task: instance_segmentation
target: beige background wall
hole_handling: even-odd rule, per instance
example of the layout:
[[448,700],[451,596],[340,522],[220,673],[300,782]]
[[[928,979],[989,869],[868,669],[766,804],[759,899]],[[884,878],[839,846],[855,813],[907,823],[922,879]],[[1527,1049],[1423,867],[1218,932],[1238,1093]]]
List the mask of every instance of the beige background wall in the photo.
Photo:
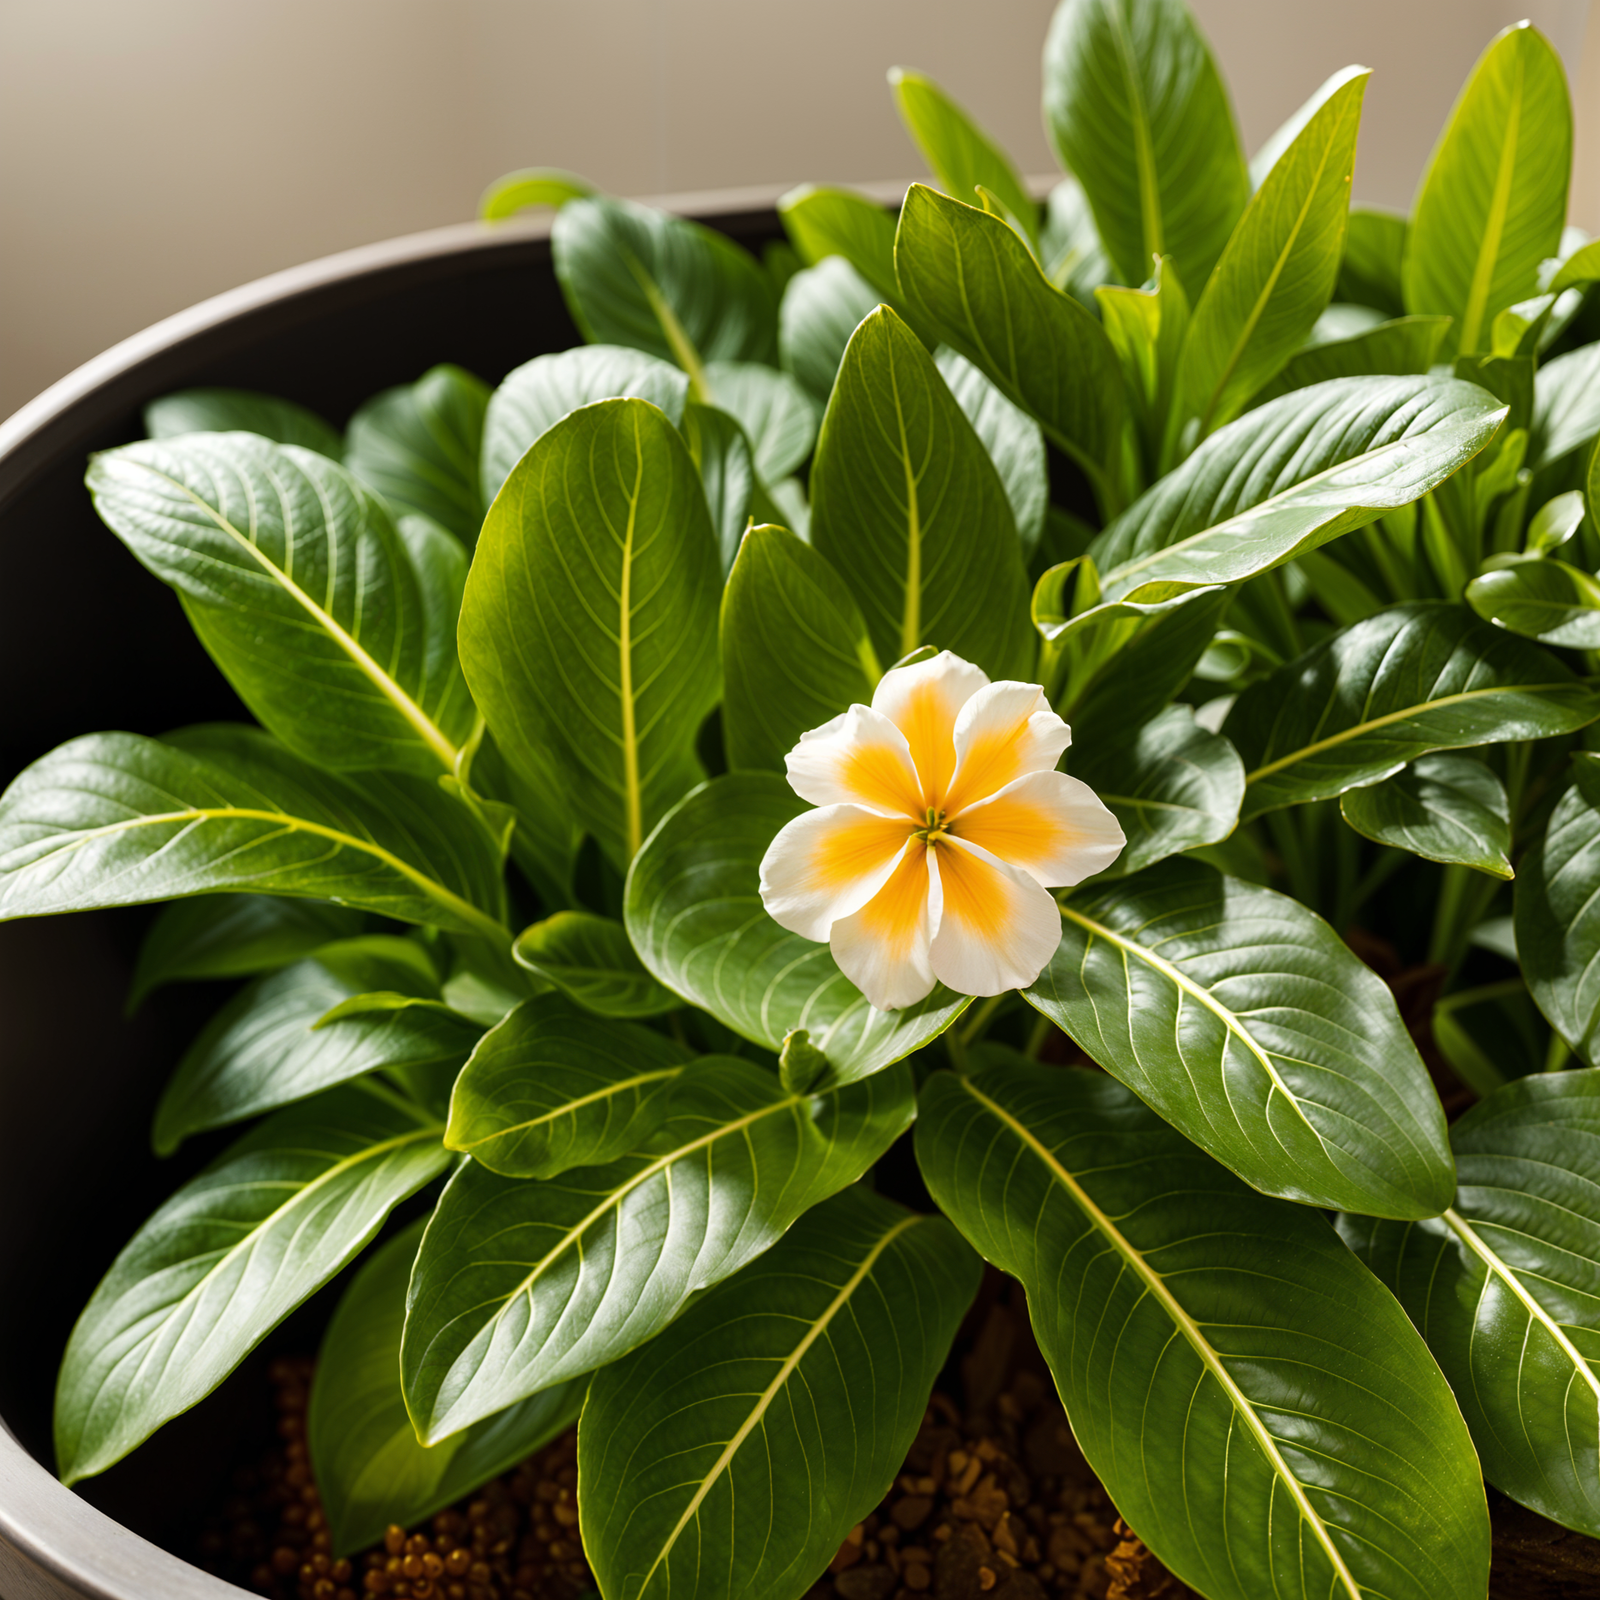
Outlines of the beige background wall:
[[[481,187],[503,170],[531,163],[571,166],[613,192],[643,195],[738,185],[912,177],[920,170],[883,87],[888,65],[915,65],[944,81],[1034,174],[1054,167],[1038,115],[1038,58],[1052,0],[0,0],[0,415],[113,341],[195,300],[280,267],[359,243],[468,218]],[[1403,208],[1464,74],[1498,26],[1530,14],[1580,74],[1588,2],[1584,0],[1192,0],[1235,92],[1246,146],[1253,149],[1328,73],[1353,60],[1374,67],[1355,187],[1358,200]],[[1600,229],[1600,160],[1586,166],[1574,218]],[[1600,100],[1600,47],[1593,39],[1581,109]]]

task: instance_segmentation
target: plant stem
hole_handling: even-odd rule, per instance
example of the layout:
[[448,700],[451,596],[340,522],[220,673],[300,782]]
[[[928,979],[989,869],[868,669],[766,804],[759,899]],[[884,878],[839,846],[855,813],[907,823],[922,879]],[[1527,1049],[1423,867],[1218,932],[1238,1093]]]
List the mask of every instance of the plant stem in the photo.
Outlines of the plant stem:
[[1567,1042],[1557,1030],[1552,1030],[1542,1071],[1547,1073],[1563,1070],[1572,1052]]
[[959,1075],[966,1075],[970,1070],[970,1062],[965,1041],[956,1027],[952,1026],[942,1035],[950,1061],[951,1068]]
[[959,1030],[961,1044],[965,1046],[982,1037],[995,1013],[1004,1001],[1009,998],[1009,993],[1003,992],[986,999],[975,1011],[970,1022]]
[[1498,881],[1472,868],[1460,865],[1444,867],[1427,960],[1446,966],[1449,982],[1465,954],[1473,931],[1498,886]]
[[1046,1015],[1039,1013],[1031,1030],[1023,1052],[1024,1056],[1031,1060],[1037,1060],[1042,1049],[1055,1029],[1054,1025]]

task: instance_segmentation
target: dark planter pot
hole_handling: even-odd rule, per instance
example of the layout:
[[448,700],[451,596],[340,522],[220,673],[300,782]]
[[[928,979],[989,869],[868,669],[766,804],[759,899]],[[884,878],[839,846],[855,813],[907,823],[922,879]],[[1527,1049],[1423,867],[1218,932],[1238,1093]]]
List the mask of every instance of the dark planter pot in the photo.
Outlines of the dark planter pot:
[[[452,360],[493,383],[526,359],[578,343],[553,274],[546,222],[449,228],[352,251],[269,277],[196,306],[118,345],[58,383],[0,427],[0,684],[0,786],[53,746],[80,733],[115,728],[150,734],[243,711],[192,635],[174,596],[146,574],[94,515],[81,480],[89,452],[141,437],[141,406],[174,388],[213,383],[258,389],[300,401],[339,424],[370,394]],[[156,1540],[173,1540],[193,1505],[216,1500],[218,1470],[248,1419],[227,1391],[162,1431],[130,1461],[73,1492],[51,1474],[50,1409],[56,1366],[73,1320],[119,1247],[187,1171],[149,1156],[144,1133],[164,1078],[215,996],[162,995],[134,1020],[122,1015],[127,979],[146,913],[133,910],[0,925],[0,1595],[6,1600],[221,1600],[244,1593],[168,1553]],[[740,191],[668,201],[756,249],[781,234],[770,191]],[[227,1141],[182,1157],[192,1169]]]

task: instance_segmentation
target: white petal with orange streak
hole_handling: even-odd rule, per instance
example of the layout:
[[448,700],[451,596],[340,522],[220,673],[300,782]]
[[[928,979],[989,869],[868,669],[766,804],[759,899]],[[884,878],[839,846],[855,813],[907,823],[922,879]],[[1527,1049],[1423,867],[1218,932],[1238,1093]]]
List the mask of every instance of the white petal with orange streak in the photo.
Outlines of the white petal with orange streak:
[[890,877],[876,895],[860,910],[833,923],[829,948],[844,975],[880,1010],[895,1010],[915,1003],[929,995],[936,984],[930,960],[931,921],[930,877],[934,852],[915,837],[908,842]]
[[939,981],[962,994],[990,996],[1030,985],[1053,957],[1061,938],[1060,912],[1052,896],[1033,877],[964,841],[947,839],[939,845],[930,875],[936,879],[937,926],[930,949],[932,971]]
[[873,708],[888,717],[904,733],[928,805],[940,809],[955,765],[954,731],[961,708],[990,682],[983,670],[944,650],[930,659],[884,673],[873,695]]
[[956,760],[945,803],[951,816],[992,795],[1024,774],[1052,771],[1071,741],[1070,728],[1051,708],[1040,686],[1004,680],[981,689],[964,704],[953,728],[953,748]]
[[859,806],[843,804],[818,808],[793,819],[776,834],[760,865],[760,892],[767,911],[780,926],[809,940],[825,941],[834,922],[857,911],[876,895],[890,878],[911,830],[909,820],[882,816]]
[[963,811],[945,826],[955,835],[1028,874],[1045,887],[1072,886],[1111,865],[1125,846],[1125,836],[1117,819],[1089,787],[1079,780],[1055,771],[1039,771],[1015,780],[997,793]]
[[884,815],[900,815],[922,821],[926,807],[906,737],[892,721],[877,710],[857,704],[816,729],[806,732],[785,758],[789,785],[800,797],[815,805],[855,804]]

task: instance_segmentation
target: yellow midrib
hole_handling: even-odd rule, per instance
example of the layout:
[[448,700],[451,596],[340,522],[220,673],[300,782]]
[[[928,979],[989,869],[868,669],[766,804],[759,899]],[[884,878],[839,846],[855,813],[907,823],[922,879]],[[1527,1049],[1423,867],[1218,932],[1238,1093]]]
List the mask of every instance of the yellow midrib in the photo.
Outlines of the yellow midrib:
[[1504,229],[1515,168],[1524,96],[1524,72],[1523,49],[1514,50],[1515,79],[1492,197],[1462,319],[1460,353],[1471,354],[1476,350]]
[[272,563],[254,542],[247,537],[222,514],[180,480],[142,462],[140,466],[181,494],[213,521],[217,527],[253,557],[262,570],[311,615],[360,670],[408,722],[449,773],[453,773],[460,752],[416,702],[328,612],[316,603],[286,572]]
[[1462,692],[1406,707],[1355,725],[1349,729],[1302,747],[1247,774],[1246,786],[1298,762],[1348,742],[1366,733],[1439,709],[1491,696],[1513,693],[1539,695],[1573,686],[1569,684],[1552,683],[1531,685],[1504,685]]
[[1141,227],[1144,252],[1140,267],[1147,272],[1152,258],[1163,253],[1164,244],[1159,192],[1148,118],[1138,79],[1137,64],[1120,5],[1115,3],[1107,8],[1124,74],[1128,96],[1138,174]]
[[643,472],[643,447],[636,412],[633,421],[636,460],[634,482],[629,502],[627,526],[623,544],[619,600],[619,658],[624,780],[625,824],[629,859],[636,855],[642,843],[642,802],[639,773],[631,652],[631,583],[634,539]]
[[591,1105],[649,1083],[678,1076],[685,1069],[681,1066],[639,1074],[566,1102],[538,1116],[498,1129],[477,1139],[465,1142],[455,1142],[446,1134],[445,1145],[452,1150],[469,1153],[480,1146],[513,1136],[558,1120]]
[[1199,1327],[1170,1292],[1162,1276],[1151,1267],[1032,1131],[974,1086],[970,1078],[960,1078],[960,1084],[1037,1155],[1090,1220],[1163,1307],[1227,1397],[1285,1487],[1332,1564],[1350,1600],[1362,1600],[1362,1592],[1322,1520],[1310,1505],[1303,1486],[1290,1470],[1275,1441]]
[[859,1287],[884,1251],[894,1239],[923,1219],[913,1214],[898,1222],[883,1235],[789,1355],[700,1484],[640,1584],[638,1596],[642,1596],[718,1478],[725,1472],[748,1436],[760,1422],[784,1385],[812,1346]]
[[1306,1116],[1296,1096],[1282,1080],[1269,1056],[1253,1039],[1233,1015],[1203,988],[1165,960],[1135,941],[1125,939],[1109,928],[1066,905],[1060,905],[1064,917],[1105,940],[1119,950],[1159,972],[1175,986],[1213,1014],[1259,1063],[1275,1090],[1282,1095],[1326,1154],[1326,1141]]
[[920,510],[916,477],[912,469],[905,417],[900,395],[898,366],[891,360],[890,375],[907,499],[907,546],[905,592],[903,602],[900,652],[901,658],[910,654],[920,646],[921,537]]

